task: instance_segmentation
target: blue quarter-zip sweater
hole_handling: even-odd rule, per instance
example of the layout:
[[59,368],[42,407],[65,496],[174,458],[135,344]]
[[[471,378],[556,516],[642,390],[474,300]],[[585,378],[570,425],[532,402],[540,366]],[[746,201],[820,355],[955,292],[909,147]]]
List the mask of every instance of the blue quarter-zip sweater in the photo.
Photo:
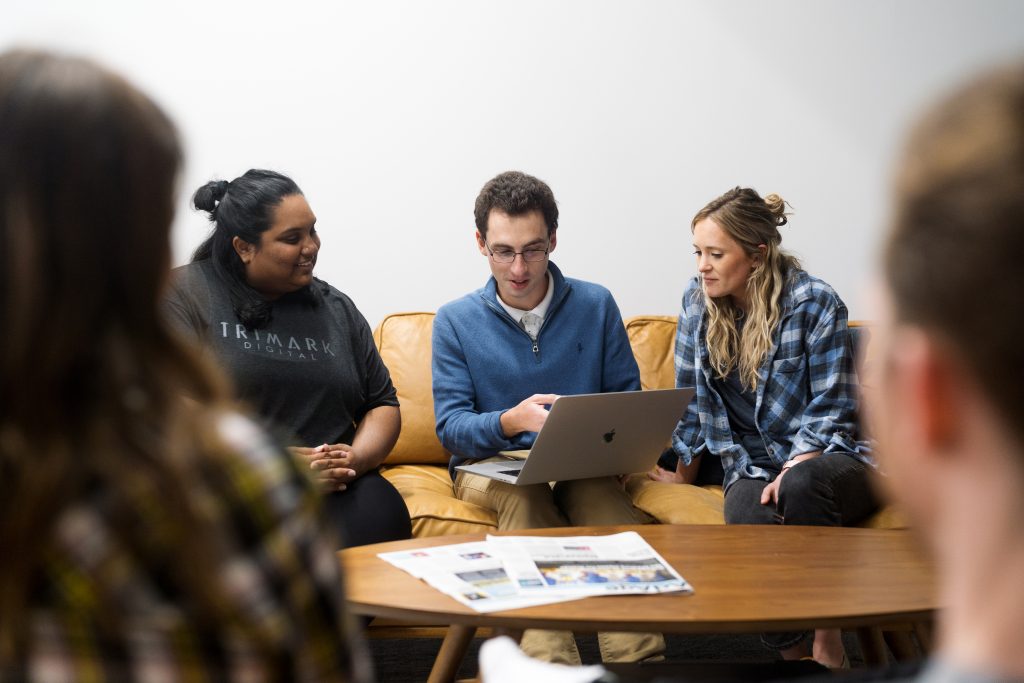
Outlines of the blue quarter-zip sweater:
[[533,394],[548,393],[564,395],[634,390],[640,389],[639,372],[618,307],[609,291],[600,285],[564,277],[554,263],[548,263],[555,290],[536,343],[498,303],[496,282],[492,276],[484,287],[441,307],[434,320],[432,355],[433,393],[437,436],[452,456],[449,471],[466,460],[492,456],[501,450],[530,448],[537,434],[525,431],[508,440],[501,431],[500,415]]

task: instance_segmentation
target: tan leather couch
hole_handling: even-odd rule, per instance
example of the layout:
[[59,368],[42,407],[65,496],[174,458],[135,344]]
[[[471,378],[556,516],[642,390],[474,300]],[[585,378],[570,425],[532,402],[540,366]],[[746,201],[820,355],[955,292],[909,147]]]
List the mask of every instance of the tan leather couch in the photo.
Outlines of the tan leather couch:
[[[455,498],[447,469],[448,455],[436,437],[431,382],[431,345],[433,313],[415,312],[390,315],[383,320],[374,332],[375,341],[396,387],[401,405],[402,429],[398,442],[383,466],[383,475],[395,485],[407,503],[412,520],[413,533],[417,537],[490,531],[496,528],[496,519],[490,511]],[[723,524],[723,497],[720,487],[694,487],[653,482],[641,474],[631,478],[627,486],[635,504],[662,523],[681,524]],[[636,316],[626,320],[626,327],[640,370],[643,389],[674,387],[673,351],[676,322],[675,316]],[[902,526],[901,515],[887,507],[868,521],[865,526],[888,528]]]

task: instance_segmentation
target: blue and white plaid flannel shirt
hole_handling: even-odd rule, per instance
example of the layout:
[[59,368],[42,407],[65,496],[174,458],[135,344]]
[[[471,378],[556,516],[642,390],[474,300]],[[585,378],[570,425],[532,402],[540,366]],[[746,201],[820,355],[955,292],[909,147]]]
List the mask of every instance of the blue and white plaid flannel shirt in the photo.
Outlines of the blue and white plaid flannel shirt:
[[[756,391],[755,422],[770,457],[780,467],[794,456],[814,451],[851,453],[867,464],[873,464],[868,441],[858,441],[857,380],[846,306],[828,284],[798,269],[789,274],[782,295],[782,317],[774,335],[773,345],[758,372],[759,379]],[[710,366],[706,344],[706,305],[698,277],[691,279],[683,295],[675,348],[676,387],[696,387],[696,395],[672,437],[673,450],[688,465],[694,456],[708,453],[722,458],[725,490],[739,478],[771,480],[775,474],[754,465],[745,449],[734,441],[725,405],[711,382],[714,370]]]

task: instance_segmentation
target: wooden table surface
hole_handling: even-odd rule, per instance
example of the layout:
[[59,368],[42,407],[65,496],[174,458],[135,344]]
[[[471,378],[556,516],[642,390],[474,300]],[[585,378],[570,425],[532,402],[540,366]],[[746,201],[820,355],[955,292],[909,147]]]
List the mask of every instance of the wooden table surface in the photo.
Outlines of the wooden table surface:
[[424,538],[345,549],[339,553],[343,567],[349,608],[357,614],[392,618],[411,623],[452,625],[430,680],[451,680],[477,627],[491,627],[514,632],[529,628],[564,629],[578,631],[630,630],[675,633],[725,633],[824,628],[860,628],[929,620],[936,608],[934,570],[907,530],[785,526],[704,526],[648,525],[611,527],[581,527],[507,532],[511,535],[602,535],[630,530],[640,533],[695,589],[691,595],[604,596],[486,614],[480,614],[378,558],[377,553],[483,540],[482,534]]
[[602,535],[629,530],[637,531],[695,588],[692,595],[605,596],[488,614],[478,613],[378,558],[376,553],[482,540],[481,534],[425,538],[341,550],[349,606],[356,614],[387,617],[417,623],[584,630],[659,630],[678,633],[718,633],[832,627],[851,627],[927,618],[935,608],[934,572],[907,531],[824,527],[771,526],[693,526],[649,525],[637,526],[547,529],[514,532],[509,535]]

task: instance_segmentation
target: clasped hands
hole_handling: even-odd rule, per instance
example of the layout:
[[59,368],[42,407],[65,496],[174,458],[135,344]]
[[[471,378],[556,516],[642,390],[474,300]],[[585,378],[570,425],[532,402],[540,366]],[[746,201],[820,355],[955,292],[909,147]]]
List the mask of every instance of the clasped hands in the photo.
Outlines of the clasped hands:
[[349,483],[359,476],[359,458],[350,445],[346,444],[324,444],[316,447],[290,447],[290,451],[295,457],[309,466],[325,492],[344,491]]

